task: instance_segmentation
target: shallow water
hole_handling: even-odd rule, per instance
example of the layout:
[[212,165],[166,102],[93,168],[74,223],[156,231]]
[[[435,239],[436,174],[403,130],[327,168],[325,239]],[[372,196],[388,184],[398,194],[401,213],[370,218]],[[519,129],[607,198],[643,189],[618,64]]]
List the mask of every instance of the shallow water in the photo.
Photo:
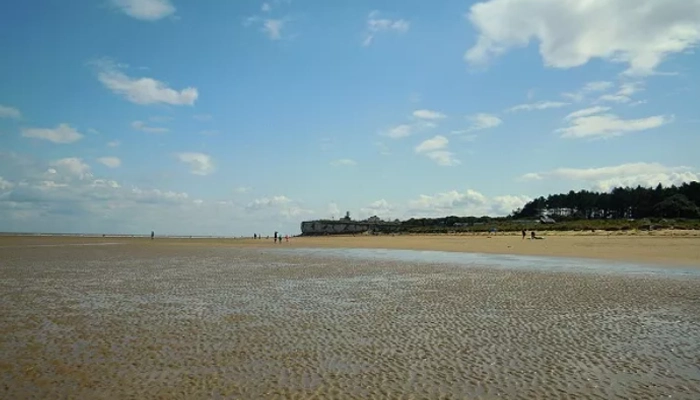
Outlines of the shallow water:
[[296,248],[292,249],[275,249],[274,251],[283,254],[302,254],[308,256],[334,257],[338,258],[355,259],[389,260],[411,262],[434,263],[486,267],[502,269],[525,269],[538,271],[586,272],[613,274],[653,274],[666,276],[693,277],[700,277],[700,268],[696,268],[673,265],[660,265],[652,263],[640,263],[604,260],[541,256],[533,256],[479,253],[435,251],[424,251],[389,249],[336,248]]
[[694,274],[662,276],[661,269],[616,265],[617,273],[592,262],[500,257],[474,258],[464,263],[465,254],[440,255],[430,252],[294,251],[159,247],[149,246],[44,247],[0,249],[0,393],[0,398],[263,398],[322,399],[449,398],[569,398],[700,399],[700,280]]

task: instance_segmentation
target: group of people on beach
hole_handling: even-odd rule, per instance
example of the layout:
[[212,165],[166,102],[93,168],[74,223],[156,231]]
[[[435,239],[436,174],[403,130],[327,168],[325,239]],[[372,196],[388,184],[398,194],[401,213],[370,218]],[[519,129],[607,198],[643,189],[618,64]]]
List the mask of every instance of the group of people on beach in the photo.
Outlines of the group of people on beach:
[[[274,242],[277,243],[282,243],[283,237],[281,234],[276,231],[274,233]],[[255,233],[254,234],[253,238],[256,239],[262,239],[262,235]],[[289,235],[285,235],[284,238],[286,242],[289,242]],[[269,239],[269,236],[267,236],[267,239]]]

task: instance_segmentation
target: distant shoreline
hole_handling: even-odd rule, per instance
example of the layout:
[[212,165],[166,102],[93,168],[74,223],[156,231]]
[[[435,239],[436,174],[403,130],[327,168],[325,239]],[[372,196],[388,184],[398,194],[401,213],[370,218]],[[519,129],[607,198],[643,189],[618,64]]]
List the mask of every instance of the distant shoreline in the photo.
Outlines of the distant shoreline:
[[[700,230],[686,229],[640,230],[636,229],[612,231],[600,230],[570,230],[526,229],[527,232],[535,231],[538,235],[553,236],[631,236],[686,237],[700,237]],[[376,235],[366,234],[359,234],[299,235],[289,237],[300,238],[331,238],[354,237],[415,237],[419,236],[436,237],[463,236],[520,236],[522,231],[456,231],[454,232],[412,232],[380,233]],[[34,233],[12,232],[0,232],[0,238],[23,237],[89,238],[134,239],[150,239],[150,234],[125,234],[63,233]],[[241,240],[252,239],[252,236],[201,235],[186,235],[182,234],[172,235],[160,235],[156,234],[155,239],[198,239]],[[273,239],[273,235],[263,235],[263,239]],[[539,227],[546,228],[544,225]]]

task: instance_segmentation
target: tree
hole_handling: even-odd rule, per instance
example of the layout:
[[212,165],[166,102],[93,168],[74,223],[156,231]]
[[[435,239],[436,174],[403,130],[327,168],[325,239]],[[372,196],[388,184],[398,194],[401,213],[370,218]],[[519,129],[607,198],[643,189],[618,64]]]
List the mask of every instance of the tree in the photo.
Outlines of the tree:
[[653,207],[654,213],[658,216],[666,218],[696,218],[700,217],[700,211],[697,205],[691,201],[683,194],[675,194],[660,202]]
[[631,218],[638,219],[654,217],[698,218],[700,215],[696,214],[695,209],[700,209],[700,182],[693,181],[677,186],[665,187],[661,184],[648,188],[640,185],[634,188],[626,187],[617,187],[608,192],[596,192],[584,190],[559,194],[551,194],[546,197],[539,197],[527,203],[523,207],[512,212],[512,218],[536,218],[544,214],[552,215],[561,219],[569,218],[586,219],[599,218],[603,219],[614,218]]

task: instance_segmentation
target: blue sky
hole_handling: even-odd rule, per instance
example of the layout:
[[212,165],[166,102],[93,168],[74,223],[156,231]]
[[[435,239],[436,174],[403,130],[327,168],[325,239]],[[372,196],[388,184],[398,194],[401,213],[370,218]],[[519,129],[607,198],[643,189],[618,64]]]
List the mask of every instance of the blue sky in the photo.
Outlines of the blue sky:
[[119,0],[29,1],[5,1],[0,12],[0,44],[4,53],[0,75],[0,231],[103,232],[240,235],[278,231],[294,234],[303,219],[337,217],[349,210],[354,217],[408,218],[413,216],[504,215],[536,196],[573,189],[606,190],[615,185],[677,184],[700,177],[698,101],[700,62],[695,48],[700,41],[700,0],[592,0],[582,6],[578,0],[400,1],[323,1],[299,0],[241,1]]

